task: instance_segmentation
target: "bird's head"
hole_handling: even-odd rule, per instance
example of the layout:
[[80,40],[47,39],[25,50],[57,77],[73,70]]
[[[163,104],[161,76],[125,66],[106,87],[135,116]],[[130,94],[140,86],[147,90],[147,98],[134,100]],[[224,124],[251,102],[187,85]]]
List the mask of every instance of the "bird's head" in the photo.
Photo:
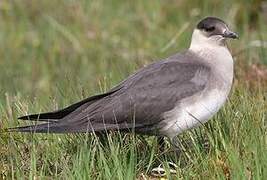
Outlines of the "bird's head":
[[225,40],[229,38],[233,39],[237,39],[238,35],[234,32],[230,30],[227,24],[222,20],[218,18],[214,17],[206,17],[198,23],[193,33],[191,43],[191,48],[195,46],[195,47],[208,45],[215,46],[225,46]]

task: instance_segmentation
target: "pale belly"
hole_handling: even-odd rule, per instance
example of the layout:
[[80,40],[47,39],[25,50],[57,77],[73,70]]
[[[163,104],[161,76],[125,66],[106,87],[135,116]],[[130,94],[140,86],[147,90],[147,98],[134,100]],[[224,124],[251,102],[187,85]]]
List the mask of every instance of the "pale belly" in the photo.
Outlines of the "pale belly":
[[204,95],[205,94],[200,94],[185,100],[172,110],[168,112],[164,113],[164,118],[165,126],[161,132],[165,135],[171,138],[181,133],[186,130],[202,124],[208,121],[222,106],[226,100],[228,95],[229,91],[221,91],[217,89],[213,89],[208,94]]
[[[199,93],[187,98],[182,100],[181,102],[177,102],[177,106],[171,110],[163,114],[163,118],[161,130],[160,130],[162,134],[171,138],[172,138],[186,130],[205,123],[222,107],[226,100],[230,91],[232,83],[233,77],[233,60],[231,55],[227,48],[223,46],[218,46],[214,47],[207,45],[209,46],[190,47],[190,49],[211,64],[212,69],[213,73],[210,78],[206,87],[208,88]],[[198,77],[195,81],[194,78],[191,80],[198,84]]]

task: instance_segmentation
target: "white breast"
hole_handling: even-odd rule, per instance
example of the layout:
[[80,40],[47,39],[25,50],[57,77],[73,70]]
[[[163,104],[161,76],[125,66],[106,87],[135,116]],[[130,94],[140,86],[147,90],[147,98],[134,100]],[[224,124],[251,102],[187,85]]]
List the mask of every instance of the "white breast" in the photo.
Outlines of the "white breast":
[[190,97],[184,99],[178,102],[176,107],[170,111],[166,112],[163,114],[165,126],[161,129],[161,133],[171,138],[172,138],[186,130],[202,124],[209,120],[222,106],[226,100],[231,88],[233,76],[233,61],[232,57],[227,48],[223,47],[207,47],[199,49],[197,48],[192,50],[198,51],[197,54],[201,55],[211,66],[215,73],[215,80],[210,84],[210,88],[206,89],[201,92]]
[[228,93],[216,89],[209,92],[209,93],[204,96],[204,94],[197,97],[191,98],[190,100],[186,100],[172,110],[168,112],[164,113],[164,114],[166,125],[162,130],[162,133],[166,135],[171,138],[181,133],[186,130],[202,124],[209,120],[221,107],[223,105],[227,98]]
[[209,92],[208,94],[199,96],[198,98],[193,98],[195,102],[196,103],[192,103],[192,100],[188,101],[186,101],[173,109],[173,110],[169,111],[164,114],[166,125],[162,130],[163,133],[169,137],[173,137],[181,133],[186,130],[205,123],[206,122],[220,109],[226,100],[228,95],[224,92],[223,92],[216,89],[214,90]]

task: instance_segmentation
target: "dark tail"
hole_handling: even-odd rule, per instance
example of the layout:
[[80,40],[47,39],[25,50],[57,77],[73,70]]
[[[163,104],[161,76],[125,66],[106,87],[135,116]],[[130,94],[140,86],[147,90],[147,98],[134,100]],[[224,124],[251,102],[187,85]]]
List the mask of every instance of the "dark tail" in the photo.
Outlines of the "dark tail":
[[21,132],[38,133],[72,133],[87,132],[89,133],[93,131],[93,129],[89,127],[87,128],[81,128],[80,126],[80,129],[75,128],[75,124],[74,126],[66,125],[55,123],[43,123],[45,124],[32,125],[20,127],[10,128],[6,131],[9,132]]
[[40,121],[58,121],[58,120],[63,118],[75,110],[79,107],[85,104],[89,105],[102,98],[114,92],[109,92],[107,93],[98,95],[90,97],[79,102],[71,105],[63,109],[51,112],[36,114],[28,115],[20,117],[17,119],[23,120]]
[[93,123],[92,125],[90,121],[84,121],[83,123],[79,122],[75,123],[71,123],[57,122],[46,123],[34,125],[20,127],[10,128],[6,131],[9,132],[21,132],[40,133],[89,133],[96,132],[96,133],[100,132],[104,132],[110,130],[121,130],[130,129],[131,125],[125,124],[113,124]]
[[[104,97],[109,95],[120,89],[122,87],[118,87],[114,88],[110,91],[106,93],[90,97],[79,102],[71,105],[61,110],[50,112],[45,113],[28,115],[17,118],[22,120],[41,121],[46,121],[46,123],[40,124],[21,127],[10,128],[6,131],[11,132],[20,132],[43,133],[78,133],[82,132],[86,133],[87,132],[89,133],[95,131],[102,131],[106,129],[106,128],[111,129],[115,127],[114,125],[96,124],[92,126],[90,121],[83,119],[78,120],[80,121],[72,122],[68,122],[64,120],[67,119],[72,119],[71,115],[76,109],[81,108],[81,112],[83,106],[87,107],[97,101]],[[67,116],[69,117],[67,118],[63,118]]]

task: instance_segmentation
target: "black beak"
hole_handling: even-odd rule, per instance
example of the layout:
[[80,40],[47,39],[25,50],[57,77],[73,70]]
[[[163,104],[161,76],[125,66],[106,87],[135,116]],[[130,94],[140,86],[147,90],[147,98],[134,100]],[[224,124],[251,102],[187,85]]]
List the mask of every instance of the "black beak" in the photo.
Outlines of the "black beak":
[[223,33],[223,37],[227,38],[238,39],[238,35],[236,33],[229,30],[227,30]]

